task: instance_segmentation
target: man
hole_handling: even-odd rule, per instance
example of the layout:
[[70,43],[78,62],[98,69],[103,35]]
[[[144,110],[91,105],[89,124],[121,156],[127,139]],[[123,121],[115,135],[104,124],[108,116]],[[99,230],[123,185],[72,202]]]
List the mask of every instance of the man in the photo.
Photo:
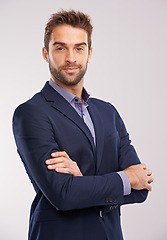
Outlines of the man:
[[80,12],[62,10],[52,16],[46,27],[44,40],[45,46],[42,51],[44,59],[48,62],[51,75],[50,81],[45,84],[44,88],[31,99],[19,106],[15,112],[13,122],[14,134],[18,151],[36,192],[36,196],[31,207],[29,231],[29,240],[64,240],[68,239],[75,240],[118,240],[123,239],[120,223],[120,206],[124,204],[143,202],[147,196],[147,192],[151,190],[152,175],[151,170],[147,169],[145,164],[141,164],[133,147],[130,142],[125,126],[116,109],[110,104],[100,100],[91,98],[83,87],[84,75],[87,69],[87,65],[90,60],[92,52],[91,41],[92,26],[88,16]]

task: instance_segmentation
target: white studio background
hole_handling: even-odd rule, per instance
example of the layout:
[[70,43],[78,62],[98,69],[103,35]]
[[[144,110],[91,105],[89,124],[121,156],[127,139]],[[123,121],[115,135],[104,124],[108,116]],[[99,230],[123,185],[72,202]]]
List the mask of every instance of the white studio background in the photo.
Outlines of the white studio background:
[[142,161],[153,170],[155,180],[153,186],[153,190],[145,203],[126,206],[122,206],[122,223],[125,240],[167,240],[167,189],[166,185],[167,167],[167,156],[166,152],[167,146],[167,60],[167,1],[163,0],[105,0],[101,1],[89,0],[61,0],[57,1],[51,0],[44,1],[36,0],[0,0],[0,78],[1,116],[0,121],[1,143],[0,206],[0,240],[7,240],[15,239],[20,240],[27,239],[28,222],[30,206],[34,196],[34,192],[17,153],[12,133],[12,116],[15,108],[21,103],[27,100],[43,87],[44,83],[49,79],[48,67],[42,58],[41,51],[43,44],[44,27],[51,14],[62,8],[66,10],[71,9],[80,10],[90,14],[94,25],[93,42],[93,55],[85,79],[85,85],[91,95],[111,102],[115,105],[125,122],[133,143]]

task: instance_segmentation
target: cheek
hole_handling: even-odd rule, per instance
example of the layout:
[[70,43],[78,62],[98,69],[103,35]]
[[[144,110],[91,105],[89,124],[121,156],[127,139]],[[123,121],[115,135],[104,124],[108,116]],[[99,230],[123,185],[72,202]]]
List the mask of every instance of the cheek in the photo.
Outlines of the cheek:
[[63,61],[60,55],[60,57],[54,56],[52,56],[48,59],[50,60],[50,64],[56,68],[56,69],[60,67],[63,63]]
[[84,66],[86,67],[86,65],[87,65],[89,61],[87,57],[84,62]]
[[81,57],[77,60],[84,66],[87,65],[88,61],[88,55],[86,55]]

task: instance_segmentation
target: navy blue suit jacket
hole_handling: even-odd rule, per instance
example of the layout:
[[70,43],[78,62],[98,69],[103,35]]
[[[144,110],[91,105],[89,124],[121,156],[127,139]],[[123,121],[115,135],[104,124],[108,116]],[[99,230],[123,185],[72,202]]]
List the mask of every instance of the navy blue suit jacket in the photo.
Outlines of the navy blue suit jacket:
[[[130,143],[129,137],[124,124],[116,109],[109,103],[96,99],[90,98],[88,110],[94,124],[96,136],[96,148],[94,145],[93,139],[87,126],[70,104],[50,86],[47,82],[41,92],[38,93],[31,99],[17,108],[14,114],[13,123],[13,129],[18,151],[36,192],[36,196],[32,204],[30,216],[29,233],[29,240],[64,240],[68,239],[75,240],[118,240],[123,239],[120,224],[120,205],[145,201],[147,194],[146,190],[138,191],[132,190],[131,194],[127,196],[123,196],[123,186],[121,178],[116,172],[124,169],[132,165],[140,163],[136,153],[133,147]],[[48,170],[45,161],[51,157],[51,153],[57,151],[66,151],[72,160],[76,161],[84,177],[74,177],[69,174],[58,173],[53,170]]]

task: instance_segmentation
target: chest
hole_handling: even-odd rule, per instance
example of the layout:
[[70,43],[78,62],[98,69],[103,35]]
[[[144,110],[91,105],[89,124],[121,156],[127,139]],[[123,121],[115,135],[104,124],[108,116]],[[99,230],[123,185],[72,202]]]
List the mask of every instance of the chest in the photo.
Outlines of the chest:
[[114,171],[118,170],[118,165],[119,141],[119,136],[117,128],[114,122],[108,118],[105,118],[105,121],[101,120],[100,124],[92,118],[94,126],[96,141],[96,146],[94,145],[94,141],[91,133],[89,129],[82,119],[79,117],[81,119],[76,118],[72,119],[58,111],[51,109],[50,111],[49,118],[53,131],[56,143],[58,144],[60,151],[66,151],[70,157],[72,159],[77,162],[77,163],[84,175],[96,175],[97,171],[97,166],[101,166],[98,170],[99,174],[103,174]]

